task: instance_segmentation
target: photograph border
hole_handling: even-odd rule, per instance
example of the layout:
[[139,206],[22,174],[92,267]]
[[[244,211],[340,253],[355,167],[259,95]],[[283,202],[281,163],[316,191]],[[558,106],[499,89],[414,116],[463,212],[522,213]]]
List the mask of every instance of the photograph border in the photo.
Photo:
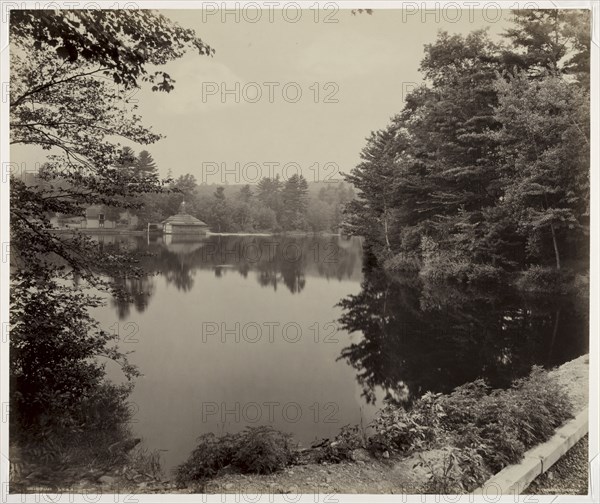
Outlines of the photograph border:
[[[0,399],[2,418],[0,425],[0,488],[1,501],[11,503],[41,502],[138,503],[227,503],[345,503],[428,503],[473,503],[477,502],[498,503],[535,503],[558,502],[587,503],[600,502],[599,397],[600,374],[599,370],[600,298],[600,275],[599,204],[600,192],[599,109],[600,85],[599,81],[600,59],[600,1],[508,1],[504,0],[488,1],[437,0],[433,1],[356,0],[350,1],[250,1],[147,1],[15,1],[1,2],[0,77],[2,93],[0,120],[0,160],[2,168],[2,182],[0,186],[0,237],[2,260],[0,264],[0,320],[2,331],[0,346]],[[10,249],[9,184],[9,78],[8,13],[10,9],[79,9],[86,8],[119,9],[199,9],[203,7],[238,8],[244,4],[271,8],[276,3],[281,6],[292,4],[307,8],[320,4],[334,4],[340,9],[449,9],[460,8],[476,10],[482,9],[516,9],[535,8],[562,9],[588,8],[592,10],[591,79],[591,162],[590,184],[591,200],[590,233],[590,268],[589,355],[589,443],[590,475],[588,495],[510,495],[498,496],[492,488],[484,495],[441,496],[437,495],[335,494],[307,494],[301,495],[263,494],[259,496],[239,494],[98,494],[91,493],[35,494],[9,494],[8,480],[9,474],[9,407],[9,285],[10,267],[8,258]]]

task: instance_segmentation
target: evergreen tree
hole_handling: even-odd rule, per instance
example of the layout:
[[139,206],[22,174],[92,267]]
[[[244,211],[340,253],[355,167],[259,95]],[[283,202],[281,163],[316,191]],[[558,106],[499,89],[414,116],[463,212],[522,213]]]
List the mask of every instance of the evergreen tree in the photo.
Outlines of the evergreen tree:
[[266,177],[261,179],[257,185],[257,191],[256,196],[266,207],[272,210],[277,214],[280,213],[282,206],[282,199],[281,192],[283,185],[278,175],[273,178]]
[[226,198],[223,186],[218,186],[213,195],[212,209],[210,214],[211,228],[218,232],[225,232],[230,231],[232,226],[230,209]]
[[344,231],[365,236],[375,255],[399,268],[420,268],[423,274],[464,279],[490,278],[497,269],[525,269],[532,263],[546,265],[552,260],[558,270],[566,262],[579,261],[586,256],[589,207],[589,11],[555,11],[547,10],[515,12],[515,25],[505,33],[510,46],[492,42],[485,31],[476,31],[466,36],[440,33],[436,42],[426,45],[421,67],[428,83],[407,95],[404,108],[386,128],[372,134],[362,152],[361,161],[345,178],[358,189],[358,198],[345,205]]
[[135,172],[136,176],[141,177],[151,177],[158,178],[158,170],[155,162],[150,153],[146,150],[142,150],[139,154],[135,166]]
[[251,201],[253,194],[250,185],[246,184],[240,189],[239,194],[239,198],[242,202],[247,203]]
[[394,211],[395,192],[393,188],[394,176],[396,169],[395,162],[396,152],[395,148],[397,128],[393,125],[383,130],[372,133],[361,153],[361,163],[344,178],[358,190],[358,199],[351,202],[348,206],[346,212],[348,218],[343,229],[350,234],[358,234],[368,237],[370,242],[377,244],[379,248],[391,251],[392,243],[391,228]]
[[511,70],[514,66],[534,73],[542,74],[546,71],[580,74],[589,74],[590,62],[590,32],[591,28],[589,11],[572,9],[535,9],[513,11],[514,26],[506,31],[505,36],[511,41],[511,47],[505,51],[504,57]]
[[291,230],[302,230],[306,228],[307,195],[308,191],[308,185],[306,180],[302,175],[294,174],[285,182],[282,194],[283,207],[281,217],[281,223],[284,229]]
[[120,152],[116,162],[116,166],[124,172],[128,174],[133,175],[135,171],[136,159],[135,153],[131,147],[125,146]]

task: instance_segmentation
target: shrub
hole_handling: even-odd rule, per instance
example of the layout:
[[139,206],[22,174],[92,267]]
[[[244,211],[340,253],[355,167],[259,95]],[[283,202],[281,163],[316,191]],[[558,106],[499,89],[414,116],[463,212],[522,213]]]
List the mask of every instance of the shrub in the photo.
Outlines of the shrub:
[[534,265],[520,274],[515,283],[519,289],[529,292],[540,292],[563,293],[567,291],[569,282],[567,276],[559,270],[553,267],[546,267],[538,265]]
[[548,439],[559,425],[571,417],[572,406],[565,392],[547,372],[535,366],[528,377],[517,380],[509,390],[491,390],[482,379],[459,387],[453,393],[445,395],[428,393],[414,403],[410,409],[386,405],[377,415],[372,425],[376,433],[369,439],[370,446],[379,449],[391,449],[406,453],[443,447],[445,453],[443,461],[422,460],[420,464],[430,469],[431,477],[427,489],[436,492],[453,492],[470,489],[482,482],[486,471],[498,471],[507,465],[518,462],[526,450]]
[[453,444],[459,447],[470,447],[476,449],[490,467],[496,471],[512,463],[518,462],[525,451],[536,444],[547,440],[558,426],[571,417],[572,406],[569,399],[558,383],[539,367],[534,367],[529,376],[516,381],[510,389],[489,391],[487,385],[481,380],[459,387],[453,393],[439,397],[439,404],[446,414],[442,421],[443,427],[452,437]]
[[64,283],[51,272],[47,272],[40,278],[28,273],[21,272],[11,276],[11,322],[10,353],[11,417],[16,420],[15,424],[33,431],[41,427],[49,427],[51,423],[58,429],[88,424],[93,413],[105,422],[108,417],[107,409],[119,409],[114,416],[120,421],[129,389],[110,385],[106,378],[104,365],[97,357],[106,357],[120,364],[128,381],[139,375],[136,369],[128,363],[127,355],[119,351],[114,342],[118,337],[99,328],[99,324],[90,314],[90,310],[102,305],[105,301],[99,296],[87,294],[81,286]]
[[421,262],[417,255],[413,254],[399,253],[390,258],[386,259],[383,264],[383,268],[387,271],[392,272],[418,272],[421,267]]
[[136,473],[148,475],[158,480],[162,480],[164,475],[162,463],[161,454],[159,450],[150,450],[145,447],[138,447],[129,454],[128,467],[135,471]]
[[230,464],[233,459],[239,440],[239,435],[235,435],[227,434],[218,438],[212,433],[202,435],[198,439],[198,444],[186,462],[178,466],[175,471],[175,476],[176,480],[180,485],[192,481],[202,481],[214,476],[224,467]]
[[459,494],[473,490],[482,484],[489,477],[489,472],[486,468],[482,458],[475,450],[468,448],[447,447],[443,451],[442,460],[436,461],[421,456],[418,465],[425,467],[429,470],[430,476],[423,489],[423,493],[436,494]]
[[485,283],[496,282],[500,280],[501,273],[501,269],[488,264],[471,263],[470,267],[467,272],[468,283]]
[[21,491],[27,491],[50,482],[56,487],[67,488],[79,481],[83,475],[95,472],[103,474],[114,471],[120,471],[132,462],[130,453],[140,442],[140,438],[135,438],[128,425],[131,418],[131,410],[124,401],[128,393],[128,388],[105,383],[99,386],[95,394],[84,398],[73,406],[73,410],[66,415],[67,421],[58,417],[46,422],[36,424],[34,428],[27,428],[11,417],[10,434],[10,446],[11,454],[16,454],[15,462],[20,469],[11,474],[11,484]]
[[366,448],[367,444],[367,437],[360,425],[351,426],[347,425],[342,427],[340,431],[331,443],[327,442],[323,444],[316,457],[316,462],[321,462],[325,461],[335,463],[345,460],[353,460],[352,454],[354,450],[361,448]]
[[191,482],[201,482],[217,475],[220,470],[229,465],[233,465],[245,473],[268,474],[282,469],[293,461],[294,453],[290,442],[291,436],[266,426],[248,428],[238,434],[227,434],[218,438],[212,433],[204,434],[198,438],[199,443],[186,462],[177,467],[175,471],[176,481],[180,484]]
[[459,251],[453,250],[446,250],[440,249],[438,245],[430,239],[423,239],[422,244],[423,265],[420,271],[420,275],[426,280],[433,283],[453,282],[464,283],[475,283],[494,282],[499,280],[501,269],[488,264],[484,264],[473,262],[472,259]]
[[569,398],[564,390],[555,379],[550,378],[546,371],[538,366],[534,366],[529,376],[515,382],[512,389],[506,392],[513,400],[512,414],[518,430],[520,434],[520,438],[527,448],[551,438],[556,428],[572,417],[573,406]]
[[481,402],[489,393],[489,387],[484,380],[479,379],[458,387],[450,394],[440,396],[438,402],[441,406],[446,414],[442,422],[445,428],[451,431],[468,424],[474,419],[475,410]]
[[437,402],[439,394],[428,393],[414,403],[413,407],[409,410],[388,404],[381,410],[377,414],[371,425],[375,431],[375,435],[371,438],[371,444],[376,447],[382,447],[407,453],[427,448],[439,440],[442,435],[440,428],[440,420],[446,415]]
[[294,455],[291,443],[291,435],[283,433],[267,426],[248,428],[239,436],[232,463],[245,473],[269,474],[282,469],[293,461]]

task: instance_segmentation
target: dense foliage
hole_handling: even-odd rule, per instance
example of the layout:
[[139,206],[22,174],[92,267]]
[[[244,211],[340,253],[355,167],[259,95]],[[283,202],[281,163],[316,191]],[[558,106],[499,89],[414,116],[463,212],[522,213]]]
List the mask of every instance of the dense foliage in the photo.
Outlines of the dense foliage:
[[329,439],[313,444],[313,448],[315,451],[315,459],[317,463],[327,462],[338,463],[347,460],[355,460],[355,450],[365,449],[368,445],[368,438],[365,430],[359,425],[346,425],[341,428],[339,432],[331,442]]
[[[572,406],[565,390],[546,371],[534,366],[529,376],[515,381],[509,389],[492,389],[481,379],[459,387],[450,394],[435,394],[428,392],[406,409],[389,403],[379,411],[368,429],[372,431],[367,440],[367,446],[377,456],[386,451],[403,455],[418,454],[421,465],[428,470],[430,478],[423,490],[428,493],[461,493],[475,489],[491,475],[508,465],[519,461],[526,450],[550,438],[557,428],[572,416]],[[352,451],[365,445],[358,426],[353,429],[346,428],[326,448],[327,460],[334,463],[352,456]]]
[[11,375],[13,388],[14,420],[18,420],[21,426],[39,422],[43,424],[58,422],[68,426],[78,426],[87,421],[87,412],[79,407],[82,403],[88,403],[104,382],[104,365],[95,358],[100,356],[120,363],[128,377],[136,376],[136,370],[128,363],[125,355],[112,345],[117,337],[98,328],[98,323],[88,314],[88,308],[100,305],[104,301],[100,297],[87,294],[81,287],[68,285],[54,278],[51,271],[46,271],[43,277],[41,273],[34,275],[20,272],[12,276],[12,290],[13,302],[11,309],[13,324],[11,328]]
[[377,446],[385,446],[392,450],[408,453],[450,445],[460,448],[474,448],[492,471],[496,472],[507,465],[517,462],[526,450],[550,437],[559,426],[572,416],[572,405],[566,393],[547,372],[535,366],[529,376],[515,381],[510,389],[491,389],[482,379],[457,387],[450,395],[426,393],[408,409],[399,408],[390,404],[379,412],[373,423],[375,433],[370,439]]
[[[10,197],[11,227],[11,441],[22,446],[51,447],[56,440],[80,442],[84,432],[91,436],[102,425],[113,433],[102,438],[123,441],[129,431],[115,428],[130,417],[125,401],[129,387],[115,387],[105,380],[104,362],[109,358],[119,363],[129,379],[137,373],[117,349],[114,335],[102,331],[87,311],[102,302],[89,288],[112,289],[116,295],[125,295],[111,279],[140,274],[133,259],[125,250],[100,250],[97,244],[80,233],[56,234],[48,219],[55,214],[82,216],[90,205],[136,208],[139,194],[164,191],[148,155],[142,153],[131,170],[131,151],[118,142],[149,144],[161,137],[144,126],[128,96],[139,86],[147,82],[157,91],[172,91],[174,81],[164,72],[147,73],[150,69],[182,56],[188,48],[207,56],[213,52],[191,30],[181,28],[163,16],[150,10],[11,10],[10,15],[11,67],[10,96],[10,143],[45,151],[47,163],[37,169],[29,163],[24,174],[12,173]],[[25,454],[35,462],[36,452]],[[73,468],[82,460],[70,460]]]
[[510,389],[490,391],[487,385],[480,380],[459,387],[449,395],[441,397],[439,403],[445,414],[441,421],[443,427],[449,434],[456,445],[460,447],[475,447],[491,469],[495,472],[508,465],[519,461],[525,451],[539,443],[548,440],[556,429],[572,416],[572,408],[570,400],[563,389],[539,367],[535,367],[528,377],[516,381]]
[[515,12],[515,23],[504,35],[504,42],[493,42],[484,30],[464,36],[440,33],[435,43],[426,45],[421,67],[427,83],[407,95],[404,109],[392,119],[390,126],[371,134],[361,154],[362,162],[345,177],[359,190],[358,198],[346,207],[345,230],[364,236],[381,263],[391,269],[417,271],[430,280],[456,280],[460,281],[495,280],[501,273],[527,270],[531,266],[585,272],[588,266],[589,206],[589,11],[538,10]]
[[[58,236],[50,232],[48,217],[54,214],[82,216],[88,206],[95,204],[133,208],[139,205],[136,195],[164,190],[148,158],[134,170],[123,169],[131,162],[132,151],[117,142],[124,141],[148,145],[161,137],[143,125],[134,105],[128,98],[147,65],[163,63],[181,55],[187,45],[201,49],[201,53],[211,52],[193,33],[182,29],[162,16],[149,11],[11,11],[11,91],[10,112],[11,144],[36,146],[47,152],[47,162],[36,171],[29,165],[25,174],[14,174],[11,180],[11,224],[14,264],[43,263],[47,268],[58,256],[76,272],[91,281],[90,267],[96,263],[88,258],[93,246],[81,236]],[[158,90],[171,89],[170,79],[165,76]],[[122,257],[113,260],[117,266]]]
[[[70,62],[83,61],[96,67],[93,73],[100,73],[127,87],[137,86],[140,80],[153,83],[155,90],[170,92],[173,88],[173,81],[169,75],[159,71],[148,74],[148,65],[160,65],[184,55],[187,50],[194,49],[201,54],[212,54],[213,50],[196,36],[195,32],[172,23],[169,19],[150,10],[67,10],[61,11],[24,9],[10,11],[11,37],[15,37],[18,45],[26,41],[37,51],[49,50],[61,60]],[[11,98],[11,105],[18,104],[39,91],[40,86],[47,88],[57,83],[41,81],[37,86]]]

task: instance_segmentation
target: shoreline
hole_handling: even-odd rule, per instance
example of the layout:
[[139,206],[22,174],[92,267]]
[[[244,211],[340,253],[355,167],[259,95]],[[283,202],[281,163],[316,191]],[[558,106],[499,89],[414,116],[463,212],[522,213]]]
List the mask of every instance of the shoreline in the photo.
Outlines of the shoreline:
[[[431,450],[427,452],[415,453],[406,457],[375,458],[366,451],[361,449],[355,460],[350,462],[314,464],[292,466],[282,471],[268,476],[233,474],[220,475],[209,482],[203,490],[207,493],[229,493],[246,492],[286,493],[421,493],[423,486],[429,478],[429,473],[422,467],[414,467],[420,460],[420,456],[435,458],[441,450]],[[576,417],[587,408],[589,400],[588,384],[589,366],[589,354],[585,354],[549,371],[549,375],[557,379],[560,384],[565,387],[573,404],[573,416]],[[188,487],[177,492],[188,493],[194,487]]]
[[[116,490],[142,494],[195,494],[199,493],[212,494],[226,493],[233,494],[299,494],[303,493],[320,494],[373,494],[394,493],[413,494],[422,493],[430,475],[426,468],[416,466],[422,460],[437,462],[444,449],[432,449],[406,455],[394,454],[375,457],[365,449],[355,449],[352,453],[352,460],[345,460],[338,463],[310,461],[316,448],[298,450],[299,460],[281,471],[266,475],[242,474],[229,467],[224,468],[218,475],[202,484],[189,484],[179,488],[172,477],[166,476],[159,478],[139,474],[130,479],[125,473],[101,476],[94,486],[108,492]],[[589,354],[585,354],[549,371],[549,375],[555,378],[566,391],[573,403],[573,416],[577,417],[588,405]],[[83,491],[90,488],[89,482],[82,481],[80,485],[71,486],[72,491]],[[496,473],[485,479],[487,483],[500,473]],[[568,421],[555,431],[555,435],[570,422]],[[530,449],[536,450],[542,443]]]
[[149,234],[146,230],[114,229],[98,229],[78,228],[76,229],[52,229],[51,232],[58,234],[75,234],[79,233],[89,235],[103,235],[144,236],[148,235],[156,237],[161,236],[175,236],[196,237],[200,239],[212,236],[254,236],[263,237],[276,236],[299,237],[312,237],[316,236],[323,237],[342,237],[342,233],[324,232],[298,232],[294,231],[272,232],[213,232],[209,231],[203,234],[190,234],[186,233],[176,234],[169,234],[153,232]]

